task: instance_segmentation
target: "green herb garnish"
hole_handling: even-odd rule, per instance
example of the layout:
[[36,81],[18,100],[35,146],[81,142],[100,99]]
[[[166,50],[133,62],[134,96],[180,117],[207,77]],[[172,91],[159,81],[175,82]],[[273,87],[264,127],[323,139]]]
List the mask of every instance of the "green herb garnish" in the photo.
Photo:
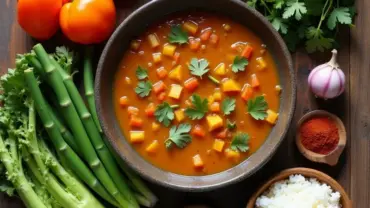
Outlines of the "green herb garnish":
[[168,36],[168,41],[171,43],[176,43],[180,44],[180,45],[188,42],[188,34],[178,25],[173,25],[175,26],[171,26],[171,31],[169,35]]
[[235,74],[236,73],[240,71],[245,71],[245,68],[248,64],[248,60],[244,57],[240,56],[236,56],[234,59],[232,66],[232,70]]
[[191,125],[189,124],[180,124],[176,129],[176,126],[172,126],[169,132],[169,138],[164,141],[166,142],[164,142],[167,149],[170,149],[173,145],[174,144],[179,148],[184,148],[187,144],[191,142],[192,139],[189,133],[191,129]]
[[206,99],[202,100],[200,96],[196,94],[193,94],[191,98],[191,99],[193,106],[194,107],[188,108],[185,110],[185,114],[191,119],[193,120],[198,119],[202,119],[204,116],[208,111],[208,100]]
[[224,99],[222,103],[221,108],[223,112],[225,115],[229,115],[235,110],[236,100],[228,97]]
[[264,97],[265,96],[257,96],[254,100],[252,99],[248,100],[247,107],[247,109],[250,115],[256,120],[264,120],[267,116],[267,103]]
[[246,152],[249,150],[249,143],[248,145],[249,139],[249,135],[245,133],[238,133],[238,134],[234,136],[232,141],[231,144],[230,148],[235,151]]
[[236,122],[234,121],[235,122],[231,122],[228,118],[226,121],[226,125],[227,129],[232,130],[236,128]]
[[174,112],[172,107],[166,102],[163,103],[159,105],[158,106],[154,114],[158,122],[163,123],[164,126],[168,127],[171,123],[171,122],[174,118]]
[[142,80],[148,77],[148,71],[140,66],[138,66],[136,70],[136,75],[139,80]]
[[144,98],[143,97],[149,96],[150,93],[152,89],[152,83],[149,81],[140,81],[135,89],[136,95],[137,93],[140,97]]
[[214,84],[219,85],[220,83],[220,81],[214,77],[210,75],[208,75],[208,77]]
[[207,60],[205,59],[198,60],[197,58],[192,58],[190,62],[189,68],[191,72],[192,75],[199,76],[200,78],[209,71],[208,66],[209,64]]

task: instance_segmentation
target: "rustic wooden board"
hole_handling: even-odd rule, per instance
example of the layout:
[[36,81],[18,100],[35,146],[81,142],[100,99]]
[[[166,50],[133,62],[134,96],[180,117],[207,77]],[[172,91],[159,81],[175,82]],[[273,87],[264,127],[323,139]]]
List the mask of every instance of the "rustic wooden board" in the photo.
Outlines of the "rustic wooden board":
[[[370,15],[366,9],[370,7],[370,1],[364,0],[357,0],[358,15],[356,19],[356,27],[350,30],[345,29],[341,31],[340,38],[341,47],[339,51],[339,62],[347,78],[345,94],[336,99],[331,101],[318,100],[309,92],[306,80],[310,69],[329,58],[331,54],[321,54],[310,57],[303,50],[292,54],[298,81],[296,112],[289,132],[286,139],[270,162],[254,176],[240,183],[215,191],[203,193],[183,193],[162,188],[152,184],[150,185],[161,200],[157,207],[181,207],[186,204],[206,204],[212,207],[229,208],[240,208],[245,206],[249,196],[264,181],[278,171],[286,168],[302,166],[314,168],[323,171],[336,178],[348,193],[357,208],[369,207],[370,201],[370,140],[369,136],[370,130],[370,90],[368,90],[370,74],[370,41],[369,37],[370,31]],[[349,140],[348,145],[337,166],[333,167],[312,163],[306,160],[298,151],[294,143],[295,126],[302,114],[315,109],[322,109],[327,110],[339,116],[343,121],[346,127]],[[21,30],[16,21],[16,1],[8,0],[0,0],[0,72],[4,73],[8,67],[14,67],[14,60],[17,53],[23,53],[29,50],[35,42]],[[129,1],[116,1],[119,15],[119,22],[138,6],[142,4],[147,0],[131,0]],[[23,207],[21,202],[16,198],[10,198],[0,194],[0,207],[13,208]],[[67,43],[71,44],[59,34],[55,38],[45,43],[50,48]]]

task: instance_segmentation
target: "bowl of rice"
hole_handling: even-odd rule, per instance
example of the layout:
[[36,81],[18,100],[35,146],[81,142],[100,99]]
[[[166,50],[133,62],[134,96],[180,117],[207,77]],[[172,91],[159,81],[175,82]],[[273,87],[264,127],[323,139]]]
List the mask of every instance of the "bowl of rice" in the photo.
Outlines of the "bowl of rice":
[[248,203],[247,208],[352,208],[352,203],[342,186],[332,178],[324,173],[313,169],[305,168],[290,168],[292,169],[287,169],[281,172],[272,178],[253,194]]

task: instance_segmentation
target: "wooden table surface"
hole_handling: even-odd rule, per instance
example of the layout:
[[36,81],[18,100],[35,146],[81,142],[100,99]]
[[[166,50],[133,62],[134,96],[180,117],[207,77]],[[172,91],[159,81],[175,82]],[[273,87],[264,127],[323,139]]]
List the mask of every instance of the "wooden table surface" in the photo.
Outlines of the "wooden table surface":
[[[370,201],[370,92],[370,56],[370,12],[366,9],[370,8],[370,0],[357,0],[356,6],[358,13],[355,22],[356,26],[351,29],[344,28],[339,34],[341,47],[339,51],[339,63],[346,76],[346,89],[344,94],[337,99],[326,101],[315,99],[309,91],[306,80],[310,69],[330,58],[330,54],[322,54],[314,56],[309,56],[302,50],[292,54],[295,69],[298,81],[297,92],[297,104],[294,118],[287,137],[271,161],[252,177],[240,183],[222,189],[204,193],[183,193],[162,188],[152,184],[151,186],[160,199],[157,207],[177,208],[187,204],[206,204],[212,207],[233,208],[245,207],[247,201],[250,195],[264,180],[283,169],[300,166],[314,168],[325,172],[338,180],[347,192],[354,203],[354,208],[364,208],[369,207]],[[347,129],[348,143],[338,165],[333,168],[326,165],[315,164],[306,160],[298,151],[294,143],[295,126],[301,115],[315,109],[323,109],[338,115],[343,121]],[[14,67],[15,54],[29,51],[35,42],[23,32],[17,23],[16,16],[16,0],[0,0],[0,68],[2,74],[10,67]],[[133,10],[145,2],[144,0],[126,0],[124,1],[116,1],[119,15],[121,21]],[[24,207],[18,199],[0,195],[0,208],[13,208]],[[56,37],[46,43],[50,48],[67,43],[59,33]]]

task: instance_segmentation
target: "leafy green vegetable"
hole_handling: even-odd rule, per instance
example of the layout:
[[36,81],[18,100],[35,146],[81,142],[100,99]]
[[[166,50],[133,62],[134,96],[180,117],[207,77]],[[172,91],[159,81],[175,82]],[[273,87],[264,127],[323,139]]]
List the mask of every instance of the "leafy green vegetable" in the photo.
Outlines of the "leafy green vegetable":
[[202,119],[204,116],[208,111],[208,100],[206,99],[202,100],[200,96],[196,94],[193,94],[191,98],[191,99],[193,106],[194,107],[188,108],[185,110],[185,114],[191,119],[193,120],[198,119]]
[[258,120],[262,120],[266,118],[267,116],[267,103],[265,100],[264,96],[257,96],[254,100],[252,99],[248,100],[247,107],[247,109],[249,113],[254,119]]
[[214,77],[210,75],[206,76],[210,79],[208,80],[211,80],[214,84],[219,85],[220,83],[220,81]]
[[180,45],[188,42],[188,34],[182,29],[180,25],[173,25],[175,26],[171,26],[171,31],[169,35],[168,36],[168,41],[171,43],[176,43],[180,44]]
[[283,16],[284,19],[287,19],[291,17],[295,14],[295,19],[297,20],[301,20],[302,16],[302,15],[307,13],[307,9],[304,2],[300,2],[297,0],[290,0],[285,4],[287,5],[284,11]]
[[249,135],[245,133],[238,133],[238,134],[234,136],[232,141],[231,144],[230,148],[235,151],[246,152],[249,150],[249,143],[248,145],[249,139]]
[[328,28],[332,30],[335,29],[338,23],[345,24],[349,25],[352,24],[352,20],[351,16],[350,9],[345,7],[340,7],[342,8],[335,8],[331,13],[329,16],[327,23]]
[[233,110],[234,112],[236,104],[235,105],[236,101],[236,100],[232,98],[227,97],[227,98],[224,99],[222,103],[221,108],[224,114],[226,115],[230,115]]
[[164,126],[168,127],[171,123],[171,122],[174,118],[174,112],[172,107],[166,102],[163,103],[159,105],[158,106],[154,114],[158,122],[163,123]]
[[149,96],[150,93],[152,89],[152,85],[150,81],[140,81],[135,89],[136,94],[140,95],[139,96],[143,98],[144,97]]
[[234,121],[235,122],[231,122],[228,118],[226,121],[226,125],[227,129],[231,130],[236,128],[236,122]]
[[244,57],[240,56],[236,56],[234,59],[232,66],[232,70],[235,74],[236,73],[240,71],[245,71],[245,68],[248,64],[248,60]]
[[192,58],[190,62],[189,68],[191,72],[192,75],[199,76],[200,78],[209,71],[208,66],[209,64],[207,60],[205,59],[198,60],[197,58]]
[[139,80],[142,80],[148,77],[148,71],[140,66],[138,66],[136,70],[136,75]]
[[73,65],[75,65],[77,59],[77,55],[72,51],[66,47],[64,46],[59,46],[61,47],[56,47],[56,51],[53,55],[54,58],[62,68],[66,70],[68,74],[74,73],[72,71]]
[[173,148],[172,147],[174,143],[178,148],[183,148],[189,143],[190,143],[192,139],[189,133],[191,129],[191,125],[189,124],[180,124],[177,128],[176,126],[172,126],[169,132],[169,138],[164,141],[166,142],[164,142],[167,149]]

